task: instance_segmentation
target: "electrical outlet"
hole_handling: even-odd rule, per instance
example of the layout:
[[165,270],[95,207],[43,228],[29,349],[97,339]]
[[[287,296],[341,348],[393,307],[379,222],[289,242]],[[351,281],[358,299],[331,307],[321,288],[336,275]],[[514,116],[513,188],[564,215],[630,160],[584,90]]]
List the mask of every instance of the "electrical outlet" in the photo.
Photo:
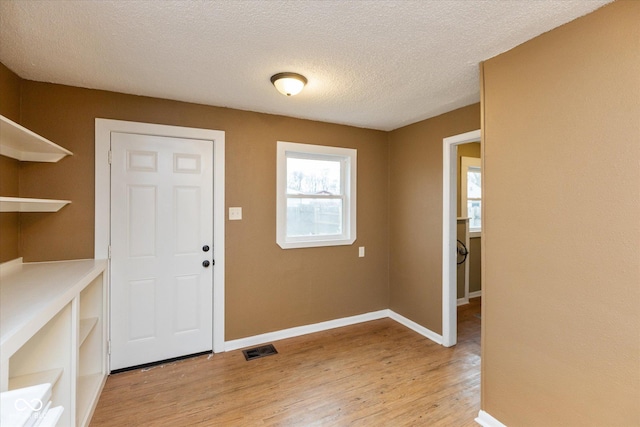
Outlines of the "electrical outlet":
[[359,247],[359,257],[365,257],[365,248],[366,247],[363,246]]
[[229,220],[242,220],[242,208],[240,207],[230,207],[229,210]]

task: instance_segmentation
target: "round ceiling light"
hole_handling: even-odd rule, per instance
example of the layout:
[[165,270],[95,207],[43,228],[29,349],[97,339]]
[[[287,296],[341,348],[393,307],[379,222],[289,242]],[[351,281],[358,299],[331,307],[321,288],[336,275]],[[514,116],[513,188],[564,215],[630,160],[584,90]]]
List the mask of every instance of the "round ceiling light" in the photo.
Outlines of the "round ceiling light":
[[270,80],[277,90],[284,95],[289,96],[295,95],[299,93],[303,89],[307,82],[307,79],[303,76],[299,74],[291,72],[284,72],[273,75]]

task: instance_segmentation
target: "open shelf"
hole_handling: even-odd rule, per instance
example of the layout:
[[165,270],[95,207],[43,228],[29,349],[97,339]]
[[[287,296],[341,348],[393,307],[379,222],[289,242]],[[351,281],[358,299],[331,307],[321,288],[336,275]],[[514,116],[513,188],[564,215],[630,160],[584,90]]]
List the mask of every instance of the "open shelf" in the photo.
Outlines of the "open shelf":
[[57,212],[63,207],[72,202],[65,200],[41,199],[14,197],[4,197],[0,196],[0,212]]
[[64,408],[61,406],[60,406],[49,409],[38,425],[38,427],[55,427],[63,412],[64,412]]
[[93,410],[94,406],[97,401],[97,396],[99,395],[104,378],[104,374],[99,373],[95,374],[78,376],[77,389],[76,419],[78,425],[86,425],[88,420],[89,412]]
[[0,425],[17,427],[24,426],[55,427],[64,412],[64,407],[60,406],[52,407],[52,402],[49,400],[52,396],[52,385],[48,383],[44,383],[31,386],[25,387],[1,393],[1,414]]
[[0,154],[9,157],[22,161],[43,162],[56,162],[68,155],[72,155],[72,152],[58,145],[5,117],[0,115],[1,138],[0,139]]
[[[0,353],[0,393],[11,392],[36,383],[50,385],[52,410],[61,407],[46,417],[57,418],[61,426],[87,427],[106,377],[107,367],[105,314],[107,297],[104,279],[106,260],[84,260],[32,263],[25,263],[17,260],[0,265]],[[20,425],[10,421],[6,425]]]
[[96,317],[92,317],[94,318],[81,319],[80,322],[79,342],[79,346],[81,346],[89,335],[98,322],[99,319]]
[[10,390],[33,386],[33,385],[49,383],[53,389],[63,372],[63,368],[56,369],[53,369],[15,377],[9,379],[9,388]]
[[[0,394],[0,425],[16,427],[27,426],[33,425],[33,419],[37,419],[46,413],[51,395],[51,384],[40,384],[37,385],[4,392]],[[38,402],[41,404],[32,406],[32,402]]]

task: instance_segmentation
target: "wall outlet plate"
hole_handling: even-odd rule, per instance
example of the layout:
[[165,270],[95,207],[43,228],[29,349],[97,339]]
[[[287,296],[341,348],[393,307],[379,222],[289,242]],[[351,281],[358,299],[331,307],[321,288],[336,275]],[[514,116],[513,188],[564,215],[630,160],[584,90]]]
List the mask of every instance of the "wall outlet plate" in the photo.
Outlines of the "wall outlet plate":
[[230,207],[229,210],[229,220],[241,220],[242,218],[242,208],[240,207]]

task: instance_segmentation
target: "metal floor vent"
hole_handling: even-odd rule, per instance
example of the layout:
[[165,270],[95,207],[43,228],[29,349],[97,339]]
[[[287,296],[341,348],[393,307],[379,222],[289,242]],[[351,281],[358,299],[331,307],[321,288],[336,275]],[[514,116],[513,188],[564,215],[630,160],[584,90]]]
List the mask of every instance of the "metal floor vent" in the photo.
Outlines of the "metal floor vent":
[[245,350],[242,351],[247,361],[271,355],[277,354],[278,352],[272,344],[261,346]]

